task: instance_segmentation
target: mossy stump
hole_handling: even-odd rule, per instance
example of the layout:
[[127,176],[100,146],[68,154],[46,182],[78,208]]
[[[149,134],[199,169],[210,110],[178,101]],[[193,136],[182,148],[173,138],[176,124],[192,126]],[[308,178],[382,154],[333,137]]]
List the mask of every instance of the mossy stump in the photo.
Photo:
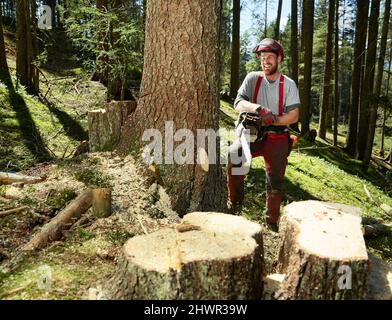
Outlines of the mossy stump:
[[361,210],[354,207],[340,204],[315,201],[294,202],[285,207],[280,223],[281,242],[279,256],[278,273],[284,273],[285,277],[276,296],[280,299],[325,299],[329,300],[352,299],[362,299],[366,298],[369,269],[369,261],[361,227]]
[[187,214],[181,223],[172,228],[166,228],[150,234],[131,238],[124,246],[118,262],[117,271],[104,290],[102,298],[109,299],[259,299],[262,295],[262,275],[264,274],[263,265],[261,226],[240,217],[218,213],[198,213]]

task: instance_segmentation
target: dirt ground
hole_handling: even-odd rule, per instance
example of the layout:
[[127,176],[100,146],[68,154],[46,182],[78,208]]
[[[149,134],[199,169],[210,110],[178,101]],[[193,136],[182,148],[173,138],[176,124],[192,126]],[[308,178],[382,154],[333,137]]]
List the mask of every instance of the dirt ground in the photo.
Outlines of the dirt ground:
[[[27,205],[27,210],[0,218],[0,257],[3,274],[0,274],[0,297],[4,299],[84,299],[89,297],[89,290],[106,281],[115,270],[117,256],[124,242],[132,236],[153,232],[165,226],[173,225],[181,220],[175,212],[170,209],[170,200],[165,191],[152,177],[140,174],[144,169],[130,156],[122,158],[110,153],[93,153],[83,155],[75,160],[69,160],[56,163],[45,163],[23,172],[28,175],[46,177],[43,182],[31,185],[2,186],[0,190],[0,211]],[[112,215],[107,218],[95,219],[90,209],[70,229],[63,233],[63,237],[37,253],[27,255],[18,251],[46,223],[87,187],[112,187]],[[278,235],[265,228],[264,237],[265,258],[268,271],[272,271],[277,252]],[[52,273],[52,289],[48,292],[40,290],[36,285],[38,274],[43,267],[49,267]],[[3,271],[13,271],[8,274]]]

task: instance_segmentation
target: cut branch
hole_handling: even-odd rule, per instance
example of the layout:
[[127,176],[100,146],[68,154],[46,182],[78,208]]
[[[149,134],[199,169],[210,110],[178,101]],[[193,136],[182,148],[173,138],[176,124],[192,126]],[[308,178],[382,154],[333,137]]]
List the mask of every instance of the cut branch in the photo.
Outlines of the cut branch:
[[0,217],[4,217],[10,215],[14,213],[16,213],[20,212],[29,208],[28,206],[23,206],[21,207],[12,209],[3,211],[0,212]]
[[42,229],[35,237],[22,248],[23,251],[33,251],[45,247],[49,242],[60,239],[62,235],[62,231],[69,229],[72,224],[79,219],[81,215],[89,209],[92,205],[92,200],[93,198],[91,189],[87,189],[72,202],[62,211],[46,225]]
[[35,177],[27,176],[11,173],[4,172],[0,172],[0,185],[5,184],[19,183],[32,184],[37,183],[43,181],[43,178],[39,177]]

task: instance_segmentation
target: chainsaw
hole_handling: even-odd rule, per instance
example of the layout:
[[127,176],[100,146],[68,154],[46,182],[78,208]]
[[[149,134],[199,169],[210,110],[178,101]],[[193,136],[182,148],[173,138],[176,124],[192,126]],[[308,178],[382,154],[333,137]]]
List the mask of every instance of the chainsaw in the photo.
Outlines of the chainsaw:
[[245,161],[243,164],[243,167],[247,172],[250,168],[252,157],[251,155],[250,144],[254,142],[259,138],[260,134],[259,130],[260,126],[261,119],[257,113],[244,112],[240,113],[238,118],[235,122],[235,131],[240,140]]

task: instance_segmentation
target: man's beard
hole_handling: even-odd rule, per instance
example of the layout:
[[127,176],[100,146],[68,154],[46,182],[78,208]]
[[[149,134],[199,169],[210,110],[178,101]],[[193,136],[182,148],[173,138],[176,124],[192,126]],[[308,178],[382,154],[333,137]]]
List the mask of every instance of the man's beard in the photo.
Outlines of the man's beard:
[[269,69],[265,69],[263,68],[264,73],[267,75],[272,75],[276,73],[278,68],[278,64],[277,63],[274,65]]

